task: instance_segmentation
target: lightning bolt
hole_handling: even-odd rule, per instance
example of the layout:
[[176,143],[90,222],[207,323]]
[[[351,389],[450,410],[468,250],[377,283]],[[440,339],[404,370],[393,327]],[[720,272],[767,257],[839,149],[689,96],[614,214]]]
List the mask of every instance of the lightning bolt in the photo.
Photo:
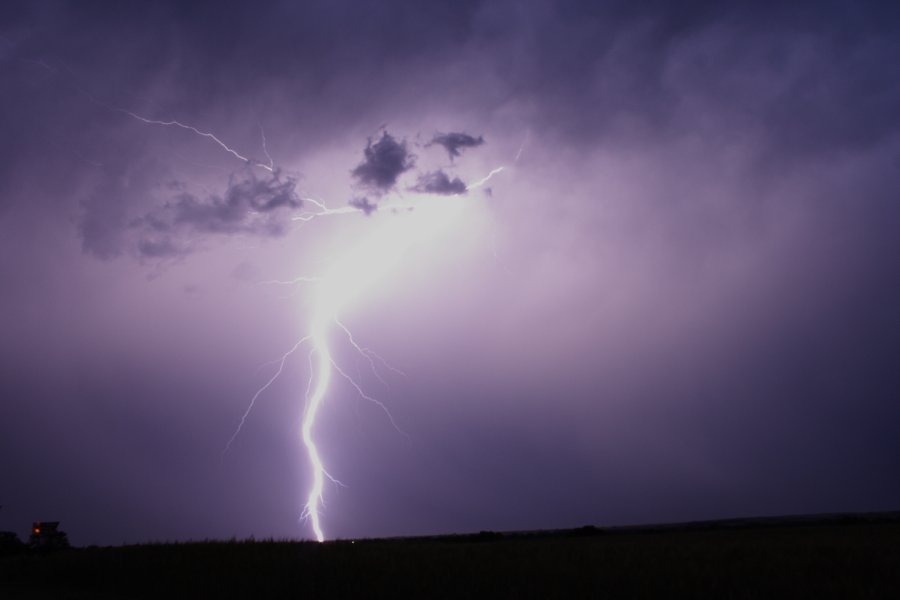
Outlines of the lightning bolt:
[[[367,360],[376,378],[386,384],[377,367],[376,360],[388,369],[399,374],[403,374],[373,351],[358,344],[349,329],[338,319],[336,309],[341,303],[341,294],[327,293],[328,286],[321,286],[308,335],[302,338],[277,361],[278,366],[274,373],[254,394],[222,452],[223,456],[229,451],[242,430],[259,397],[280,377],[287,361],[301,346],[308,342],[312,345],[309,357],[310,372],[305,399],[306,403],[301,425],[301,438],[311,467],[312,481],[300,519],[309,519],[316,540],[322,542],[325,538],[322,527],[320,510],[324,505],[324,483],[326,478],[340,485],[325,468],[313,434],[318,415],[331,383],[334,371],[348,381],[361,398],[374,404],[382,410],[395,430],[408,437],[399,427],[385,404],[369,394],[334,361],[329,344],[328,327],[333,324],[344,331],[352,347]],[[269,153],[264,129],[260,126],[262,148],[269,164],[250,159],[229,146],[214,134],[176,120],[162,120],[150,119],[124,109],[114,109],[146,124],[177,127],[211,140],[235,158],[271,172],[275,171],[274,161]],[[327,216],[360,213],[362,209],[350,205],[334,208],[315,198],[305,197],[304,201],[314,206],[315,210],[302,213],[292,219],[303,222]],[[322,277],[299,276],[289,280],[268,280],[260,283],[288,285],[303,283],[323,284]],[[409,205],[392,204],[390,208],[413,207]],[[482,182],[493,176],[493,171]]]
[[[316,540],[320,542],[324,541],[324,534],[321,527],[319,508],[323,501],[324,479],[326,472],[312,433],[318,412],[331,381],[333,361],[328,344],[327,331],[327,318],[321,305],[313,319],[311,337],[313,341],[313,351],[310,356],[311,367],[313,354],[318,358],[317,370],[311,372],[306,398],[306,409],[302,420],[301,435],[311,466],[313,480],[301,518],[309,518]],[[315,386],[311,388],[314,380]]]
[[[394,428],[408,438],[398,425],[385,404],[366,392],[334,359],[329,342],[332,328],[342,331],[353,349],[366,359],[376,379],[387,385],[379,371],[378,364],[397,375],[405,375],[375,352],[359,344],[349,329],[337,318],[340,308],[398,261],[415,240],[415,227],[408,227],[405,232],[394,227],[379,240],[359,245],[356,256],[345,257],[329,275],[321,277],[300,276],[289,280],[269,280],[260,283],[287,285],[306,283],[316,286],[317,297],[310,322],[309,333],[300,339],[275,362],[277,369],[253,395],[223,450],[223,457],[230,450],[246,423],[258,400],[282,374],[289,359],[304,345],[309,344],[309,372],[300,432],[311,470],[312,480],[300,518],[309,519],[316,541],[325,541],[321,513],[324,503],[324,487],[326,479],[342,486],[325,468],[314,434],[318,416],[336,373],[348,382],[361,398],[380,408]],[[174,119],[153,119],[126,109],[106,104],[76,85],[75,89],[94,103],[108,110],[120,113],[147,125],[182,129],[212,142],[231,156],[249,165],[274,173],[278,170],[269,151],[265,130],[259,125],[262,150],[267,162],[258,161],[241,153],[215,134]],[[304,203],[314,207],[292,218],[302,223],[325,217],[364,213],[364,208],[350,205],[330,207],[317,198],[303,197]],[[391,211],[398,213],[420,209],[412,202],[395,200],[379,203],[379,212]],[[506,168],[501,166],[492,170],[484,177],[467,186],[467,190],[473,190],[483,186]],[[368,260],[363,268],[355,269],[351,267],[361,256]],[[40,62],[38,66],[54,71],[53,67]]]
[[[309,364],[310,371],[305,398],[306,403],[301,422],[301,437],[311,469],[312,480],[300,518],[309,521],[316,541],[325,541],[321,512],[324,505],[324,485],[326,479],[340,485],[326,470],[314,434],[317,418],[336,373],[349,382],[360,397],[381,409],[395,430],[408,438],[407,434],[401,430],[387,406],[376,398],[366,393],[360,384],[335,362],[329,343],[329,332],[332,326],[342,330],[355,351],[366,359],[374,375],[383,383],[387,385],[378,368],[378,364],[399,375],[404,373],[392,366],[375,352],[359,344],[350,331],[338,318],[338,309],[363,286],[347,285],[360,274],[353,271],[344,274],[339,267],[336,275],[330,278],[301,276],[288,280],[269,280],[261,283],[292,285],[299,283],[311,283],[318,287],[317,299],[311,320],[309,334],[301,339],[279,359],[276,371],[254,394],[223,451],[223,455],[227,453],[240,433],[258,399],[281,375],[288,359],[305,343],[310,343]],[[272,172],[276,171],[274,162],[269,154],[264,130],[260,127],[263,152],[270,163],[266,164],[248,158],[227,145],[217,136],[178,121],[149,119],[123,109],[115,109],[147,124],[179,127],[211,140],[237,159]],[[364,212],[362,208],[349,205],[334,208],[315,198],[304,196],[303,201],[315,207],[292,218],[303,223],[323,217],[345,215]],[[487,175],[467,186],[467,190],[479,189],[506,168],[501,166],[491,170]],[[416,207],[411,202],[389,201],[378,205],[381,210],[410,210]],[[393,249],[394,256],[387,259],[398,259],[405,251],[409,244],[401,244]],[[521,147],[516,156],[516,162],[522,151]]]
[[[318,290],[318,296],[311,323],[311,332],[284,355],[277,372],[255,395],[243,418],[248,415],[256,398],[280,375],[285,359],[308,339],[313,347],[309,355],[310,371],[306,395],[306,407],[302,418],[301,435],[312,473],[312,482],[300,519],[309,519],[316,540],[321,542],[325,539],[321,523],[320,511],[324,504],[324,482],[326,478],[339,483],[326,470],[320,455],[313,433],[318,414],[327,393],[335,371],[349,382],[361,397],[381,408],[394,428],[402,434],[389,410],[382,402],[371,396],[335,362],[329,344],[329,329],[333,324],[344,331],[354,349],[369,360],[373,371],[380,380],[384,381],[378,373],[374,360],[375,353],[359,345],[344,324],[338,319],[337,309],[340,304],[333,295],[333,289],[325,285]],[[240,426],[232,436],[232,440],[239,434]]]
[[[373,240],[365,240],[356,249],[340,259],[330,272],[317,277],[301,276],[285,280],[268,280],[260,283],[285,285],[310,284],[316,287],[316,299],[310,321],[309,334],[301,339],[279,359],[276,371],[253,395],[223,453],[229,450],[260,397],[282,373],[286,362],[303,344],[310,343],[309,374],[301,423],[301,437],[311,472],[311,482],[301,514],[301,519],[309,521],[315,540],[325,541],[322,521],[325,479],[341,484],[326,469],[315,436],[317,418],[336,375],[346,380],[361,398],[373,404],[383,412],[393,428],[408,439],[385,404],[365,391],[335,360],[330,344],[332,328],[343,332],[350,346],[367,361],[375,377],[387,387],[387,382],[380,372],[379,366],[399,375],[405,375],[374,351],[360,344],[349,329],[339,318],[340,309],[399,260],[417,238],[409,233],[416,230],[413,224],[405,223],[405,230],[395,225]],[[361,208],[348,205],[334,208],[315,198],[302,198],[314,208],[292,218],[304,223],[323,217],[353,214],[364,212]],[[390,210],[396,213],[414,208],[422,209],[411,202],[394,200],[380,203],[379,212]],[[499,166],[466,188],[477,189],[503,171],[505,167]],[[355,263],[359,260],[369,261],[360,266]],[[441,208],[439,201],[432,208]]]
[[[309,377],[305,395],[306,405],[302,416],[301,435],[312,473],[312,481],[300,518],[309,520],[316,540],[321,542],[325,540],[321,519],[321,510],[324,505],[324,479],[343,485],[325,469],[314,435],[317,418],[336,373],[349,382],[361,398],[380,408],[397,431],[404,435],[385,404],[369,394],[335,362],[329,343],[329,332],[333,327],[343,331],[353,349],[367,360],[376,378],[387,385],[378,368],[378,364],[398,375],[404,375],[375,352],[359,344],[350,331],[338,318],[339,309],[393,264],[397,262],[416,239],[408,233],[416,227],[408,227],[406,232],[394,228],[382,238],[383,247],[378,242],[361,244],[355,257],[347,257],[326,277],[298,277],[288,280],[268,280],[260,283],[288,285],[310,283],[316,286],[317,294],[308,334],[300,339],[276,361],[277,367],[271,377],[255,392],[223,450],[223,457],[230,449],[241,432],[257,401],[282,374],[290,357],[306,344],[310,344],[309,361]],[[74,83],[74,89],[93,103],[110,111],[120,113],[147,125],[182,129],[212,142],[231,156],[251,166],[275,173],[277,169],[269,152],[265,130],[259,125],[262,151],[268,163],[253,159],[241,153],[213,133],[174,119],[153,119],[124,108],[109,105]],[[362,207],[347,205],[334,208],[315,198],[305,196],[304,201],[314,208],[292,217],[297,221],[304,223],[327,216],[336,216],[367,212]],[[418,209],[419,205],[406,201],[395,201],[379,203],[379,211],[391,210],[396,213]],[[490,171],[487,175],[467,186],[467,191],[480,188],[506,168],[502,165]],[[40,60],[24,60],[56,74],[57,69]],[[363,269],[347,268],[360,256],[369,258]],[[525,143],[514,157],[517,164]]]

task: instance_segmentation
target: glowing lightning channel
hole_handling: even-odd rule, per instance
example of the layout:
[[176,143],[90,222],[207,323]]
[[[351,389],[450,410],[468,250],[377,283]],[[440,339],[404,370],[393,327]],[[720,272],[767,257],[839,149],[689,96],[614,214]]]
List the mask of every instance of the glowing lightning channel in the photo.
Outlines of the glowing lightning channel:
[[317,541],[322,542],[324,538],[319,515],[319,507],[323,500],[323,493],[325,470],[312,434],[317,414],[327,391],[331,378],[333,361],[327,342],[327,320],[321,303],[316,311],[317,316],[313,319],[311,337],[313,348],[313,353],[317,355],[318,365],[315,374],[311,374],[310,384],[315,380],[315,387],[307,392],[307,403],[301,429],[302,438],[312,468],[313,482],[308,494],[303,516],[309,518]]
[[[285,359],[305,342],[310,344],[310,372],[306,393],[306,405],[302,416],[301,435],[311,469],[312,482],[300,517],[309,520],[316,540],[322,541],[326,538],[322,528],[322,509],[324,505],[324,483],[326,478],[336,482],[326,470],[314,434],[317,418],[335,374],[347,380],[360,397],[381,409],[395,430],[408,437],[400,428],[385,404],[366,392],[336,361],[329,344],[331,328],[342,330],[354,351],[367,360],[375,376],[386,384],[379,371],[379,364],[396,373],[403,375],[375,352],[361,345],[338,316],[343,309],[384,277],[387,272],[399,263],[413,244],[432,239],[439,229],[449,227],[455,217],[466,209],[462,199],[439,199],[422,197],[416,199],[415,211],[388,214],[381,210],[373,218],[380,220],[359,243],[346,249],[325,273],[317,277],[301,277],[285,281],[274,280],[267,283],[293,284],[307,282],[315,286],[315,297],[308,335],[283,356],[276,377],[280,374]],[[363,212],[360,208],[351,206],[331,209],[318,200],[309,200],[316,210],[301,216],[300,220],[308,221],[321,216]],[[502,171],[504,167],[498,167],[470,187],[478,187]],[[384,202],[381,209],[399,209],[412,205],[407,201],[395,203]],[[259,390],[244,415],[248,415],[257,397],[271,384],[271,379]]]

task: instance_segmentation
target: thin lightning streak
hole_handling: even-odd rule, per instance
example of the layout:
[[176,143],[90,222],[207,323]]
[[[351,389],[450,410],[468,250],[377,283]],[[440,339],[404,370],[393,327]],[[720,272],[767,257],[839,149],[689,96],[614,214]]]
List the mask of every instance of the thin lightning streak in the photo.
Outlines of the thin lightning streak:
[[409,439],[410,437],[406,432],[399,428],[388,408],[380,401],[364,392],[360,385],[355,382],[350,376],[339,367],[336,363],[332,362],[332,367],[351,384],[362,398],[378,406],[384,413],[396,431]]
[[263,151],[266,157],[269,161],[269,170],[272,171],[274,170],[274,162],[271,156],[268,151],[267,146],[267,141],[264,129],[261,122],[259,126],[261,137],[261,143]]
[[372,370],[375,375],[386,387],[388,384],[381,376],[376,367],[374,359],[377,359],[383,366],[397,374],[406,377],[405,373],[389,364],[387,361],[376,352],[366,347],[360,346],[355,340],[351,332],[339,319],[335,318],[335,322],[346,334],[351,344],[358,353],[364,356],[368,359]]
[[[351,344],[358,353],[366,358],[370,366],[372,372],[375,376],[385,387],[389,388],[390,386],[388,382],[382,377],[376,366],[374,358],[377,354],[367,348],[361,347],[357,344],[348,330],[344,328],[345,331]],[[387,364],[384,360],[378,357],[383,364]]]
[[373,358],[368,354],[367,350],[360,346],[355,340],[351,332],[339,319],[335,318],[334,321],[346,334],[350,343],[358,353],[366,358],[370,365],[372,372],[379,381],[387,387],[388,384],[381,376],[377,369]]
[[[262,168],[272,173],[275,171],[274,163],[267,149],[265,135],[260,124],[262,136],[263,150],[269,161],[268,165],[244,156],[229,146],[214,134],[210,132],[204,132],[193,126],[182,123],[176,120],[162,120],[150,119],[123,108],[112,106],[98,99],[92,94],[73,82],[72,87],[79,93],[86,97],[89,101],[110,111],[122,113],[146,124],[165,126],[172,126],[187,130],[197,135],[210,139],[227,152],[236,158],[250,165]],[[37,65],[54,73],[59,72],[56,68],[41,60],[29,59],[20,59],[21,61]]]
[[202,131],[193,126],[184,124],[176,120],[171,120],[167,121],[150,119],[143,117],[126,109],[118,108],[113,110],[115,110],[147,124],[166,126],[173,126],[190,131],[198,135],[212,140],[223,149],[235,157],[247,163],[264,169],[270,172],[275,172],[273,167],[251,159],[242,155],[230,147],[212,133]]
[[363,348],[364,351],[371,354],[374,358],[381,362],[384,367],[391,371],[403,377],[407,376],[405,372],[393,366],[377,353],[367,348]]
[[334,215],[352,214],[362,212],[359,208],[348,205],[337,208],[331,208],[314,198],[304,197],[302,200],[314,205],[318,210],[318,212],[305,212],[291,218],[292,220],[304,222],[308,222],[318,217]]
[[281,357],[279,366],[275,373],[262,387],[257,390],[243,414],[237,427],[228,441],[222,453],[223,457],[228,452],[231,446],[241,431],[259,396],[272,385],[282,372],[288,357],[294,353],[302,344],[309,340],[311,336],[306,336],[300,340],[288,351]]
[[505,170],[505,167],[501,166],[496,168],[489,172],[486,176],[479,180],[467,186],[466,190],[476,189],[482,186],[488,182],[491,178]]
[[258,282],[261,285],[294,285],[300,283],[313,283],[321,281],[321,277],[300,276],[290,280],[266,280]]
[[514,158],[513,163],[517,164],[522,154],[525,147],[529,142],[530,136],[530,132],[527,131],[523,140]]
[[[336,208],[332,208],[317,200],[312,198],[302,198],[303,202],[308,202],[316,206],[319,212],[306,212],[291,218],[295,221],[308,222],[319,217],[337,215],[364,213],[364,209],[356,206],[348,205]],[[415,204],[411,202],[384,202],[377,205],[378,209],[382,211],[389,210],[397,211],[404,210],[414,210]]]
[[[384,386],[389,387],[389,385],[379,372],[372,357],[366,353],[364,349],[357,345],[348,331],[345,329],[351,344],[357,351],[360,355],[366,358],[374,375]],[[361,376],[361,372],[357,367],[357,374]]]

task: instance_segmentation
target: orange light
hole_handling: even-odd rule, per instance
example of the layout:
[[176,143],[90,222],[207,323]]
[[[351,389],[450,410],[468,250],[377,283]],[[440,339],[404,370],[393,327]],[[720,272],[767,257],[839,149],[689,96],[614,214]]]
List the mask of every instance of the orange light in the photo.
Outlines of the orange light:
[[35,528],[34,531],[35,534],[39,534],[40,533],[40,529],[39,528]]

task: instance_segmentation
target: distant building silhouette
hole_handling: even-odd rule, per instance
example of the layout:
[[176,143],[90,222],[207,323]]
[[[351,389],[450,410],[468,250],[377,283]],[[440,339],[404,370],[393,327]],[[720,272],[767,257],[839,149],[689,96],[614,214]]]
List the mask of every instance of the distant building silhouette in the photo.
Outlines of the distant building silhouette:
[[53,550],[70,547],[66,533],[59,530],[59,522],[38,521],[33,523],[29,541],[29,545],[32,549],[43,550]]

